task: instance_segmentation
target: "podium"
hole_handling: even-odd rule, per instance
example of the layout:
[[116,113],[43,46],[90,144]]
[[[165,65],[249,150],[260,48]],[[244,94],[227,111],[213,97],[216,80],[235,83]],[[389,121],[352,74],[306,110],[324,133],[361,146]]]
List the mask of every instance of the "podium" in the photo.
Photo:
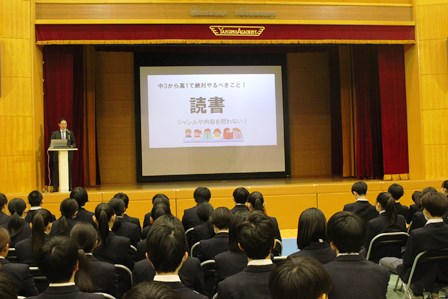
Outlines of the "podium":
[[58,152],[58,161],[59,183],[59,192],[68,192],[69,190],[69,167],[68,154],[69,152],[79,150],[76,148],[54,148],[50,147],[47,151]]

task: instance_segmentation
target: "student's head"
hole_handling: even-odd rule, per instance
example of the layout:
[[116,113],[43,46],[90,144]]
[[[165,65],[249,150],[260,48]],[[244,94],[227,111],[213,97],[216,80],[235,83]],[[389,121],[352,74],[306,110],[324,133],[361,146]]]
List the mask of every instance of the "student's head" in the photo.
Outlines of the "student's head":
[[331,288],[331,279],[320,263],[313,258],[308,256],[302,256],[300,257],[288,258],[285,262],[279,265],[273,270],[269,279],[269,287],[271,295],[273,299],[317,299],[326,298]]
[[428,212],[431,216],[436,217],[440,217],[444,216],[447,211],[448,205],[448,199],[442,193],[436,192],[429,192],[422,196],[421,201],[424,211]]
[[345,212],[338,212],[331,217],[328,222],[327,228],[327,232],[328,238],[332,246],[336,248],[340,253],[356,253],[360,251],[361,247],[365,240],[366,230],[366,223],[357,215],[353,213],[343,211]]
[[53,219],[51,212],[46,209],[39,209],[33,216],[31,223],[32,225],[31,244],[33,257],[37,258],[40,254],[42,249],[43,244],[45,243],[46,235],[50,233],[52,224],[51,222]]
[[246,188],[242,187],[239,187],[235,189],[233,193],[233,196],[235,203],[240,204],[245,204],[247,201],[250,193],[249,192]]
[[234,214],[233,219],[230,224],[229,231],[229,250],[234,251],[241,251],[241,250],[238,245],[238,241],[237,230],[238,225],[245,221],[249,215],[249,211],[238,211],[238,212]]
[[123,299],[181,299],[180,295],[173,289],[166,285],[155,281],[150,282],[143,282],[138,284],[126,293]]
[[8,209],[11,215],[13,215],[16,213],[21,217],[23,213],[26,208],[26,204],[24,200],[20,198],[14,198],[10,200],[8,204]]
[[114,211],[117,216],[123,216],[124,213],[126,208],[125,205],[124,201],[120,198],[113,197],[109,202],[109,204],[113,209]]
[[442,192],[446,195],[448,195],[448,180],[444,180],[446,181],[443,181],[441,186],[442,190]]
[[169,206],[170,206],[169,199],[165,194],[159,193],[157,194],[155,194],[152,199],[152,204],[154,205],[158,203],[163,203]]
[[438,191],[433,187],[425,187],[422,191],[422,196],[426,194],[427,193],[431,192],[435,193]]
[[146,239],[147,245],[147,256],[153,265],[156,272],[159,273],[167,273],[174,272],[179,269],[187,254],[185,250],[186,242],[185,234],[182,223],[175,217],[171,215],[165,215],[160,217],[153,223]]
[[419,206],[421,205],[421,201],[422,193],[421,191],[414,191],[412,195],[412,199],[415,204]]
[[7,203],[8,202],[7,199],[6,195],[2,193],[0,193],[0,209],[3,209]]
[[353,184],[351,190],[352,194],[356,196],[365,196],[367,193],[368,187],[366,183],[362,181],[358,181]]
[[97,243],[97,233],[94,227],[89,223],[78,222],[72,229],[70,233],[70,239],[77,245],[78,249],[82,249],[85,253],[91,253],[95,247]]
[[127,196],[128,195],[122,192],[120,192],[116,194],[115,193],[114,198],[118,198],[122,199],[125,205],[125,209],[127,209],[129,204],[129,197]]
[[228,208],[224,207],[218,207],[218,208],[214,210],[210,218],[210,223],[219,230],[228,229],[233,218],[233,215]]
[[268,257],[274,247],[275,238],[274,229],[274,224],[272,220],[262,212],[258,211],[254,211],[248,216],[247,220],[238,225],[237,229],[237,233],[239,245],[246,254],[249,259],[264,259]]
[[378,212],[385,211],[385,215],[390,219],[391,224],[395,224],[397,218],[398,212],[396,208],[395,201],[396,199],[388,192],[380,192],[377,197],[376,200],[376,209]]
[[68,198],[66,199],[65,199],[61,202],[60,207],[61,216],[67,218],[65,219],[70,219],[75,218],[79,208],[78,204],[76,200],[72,198]]
[[247,202],[249,206],[249,210],[252,211],[260,211],[265,212],[264,203],[264,198],[261,192],[255,191],[249,195]]
[[203,222],[207,222],[212,214],[214,209],[212,205],[208,202],[203,202],[197,205],[196,213],[199,219]]
[[10,234],[11,238],[13,238],[18,235],[22,232],[25,225],[28,225],[25,220],[21,218],[23,213],[26,208],[26,204],[24,200],[20,198],[14,198],[8,202],[8,209],[11,215],[11,216],[7,224],[7,228]]
[[195,200],[196,203],[201,203],[205,201],[209,202],[211,197],[211,193],[209,189],[206,187],[197,187],[194,192],[193,196]]
[[97,224],[98,234],[101,241],[101,245],[107,241],[109,233],[109,229],[112,228],[114,222],[116,218],[114,210],[108,203],[99,203],[95,209],[93,220]]
[[2,299],[17,299],[17,288],[16,286],[8,274],[4,271],[0,271],[0,293],[2,297]]
[[83,207],[88,201],[88,194],[86,190],[84,188],[80,187],[74,187],[70,194],[70,198],[72,198],[76,200],[79,206],[79,208]]
[[70,282],[73,277],[74,279],[74,274],[77,269],[78,255],[78,249],[74,242],[66,237],[54,237],[44,244],[38,263],[39,267],[51,283],[59,283]]
[[397,201],[403,196],[404,192],[404,190],[402,186],[398,184],[395,183],[390,186],[389,185],[388,191],[394,199],[396,201]]
[[66,130],[67,126],[67,121],[65,117],[60,117],[58,123],[59,128],[62,130]]
[[171,211],[169,205],[165,204],[166,203],[159,202],[154,205],[151,211],[151,217],[152,221],[154,221],[158,218],[164,215],[171,215]]
[[322,211],[316,208],[308,208],[302,212],[299,218],[298,222],[297,245],[300,250],[304,248],[313,242],[327,241],[326,230],[326,219]]
[[28,201],[30,205],[30,206],[34,207],[39,206],[41,205],[43,200],[43,196],[41,192],[37,190],[32,190],[28,195]]
[[0,256],[1,254],[4,258],[7,255],[10,243],[10,237],[8,232],[5,228],[1,227],[0,228]]

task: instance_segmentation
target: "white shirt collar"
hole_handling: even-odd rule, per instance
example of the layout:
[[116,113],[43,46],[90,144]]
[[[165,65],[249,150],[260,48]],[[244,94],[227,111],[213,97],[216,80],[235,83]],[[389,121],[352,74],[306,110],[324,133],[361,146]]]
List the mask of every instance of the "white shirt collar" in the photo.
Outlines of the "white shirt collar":
[[50,282],[49,287],[62,287],[71,286],[75,285],[75,282],[68,282],[64,283],[51,283]]
[[427,220],[426,224],[425,225],[425,226],[432,223],[442,223],[443,221],[443,219],[439,218],[435,218],[437,219],[431,219]]
[[350,253],[339,253],[337,256],[337,257],[342,256],[359,256],[359,253],[357,252],[354,252]]
[[164,282],[181,282],[179,275],[162,275],[156,274],[153,280],[155,281]]
[[358,198],[357,201],[361,201],[366,202],[369,200],[365,198]]
[[43,208],[40,206],[32,206],[30,209],[30,211],[33,211],[38,210]]
[[386,210],[383,210],[378,213],[381,214],[382,214],[386,212]]
[[273,264],[272,260],[270,259],[260,259],[258,260],[253,260],[249,261],[247,265],[250,266],[261,266]]

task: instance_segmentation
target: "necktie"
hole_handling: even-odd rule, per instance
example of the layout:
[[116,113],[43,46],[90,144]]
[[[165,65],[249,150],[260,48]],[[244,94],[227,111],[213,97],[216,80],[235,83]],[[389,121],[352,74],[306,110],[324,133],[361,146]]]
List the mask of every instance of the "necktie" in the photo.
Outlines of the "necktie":
[[65,133],[67,132],[63,131],[62,132],[62,139],[66,139]]

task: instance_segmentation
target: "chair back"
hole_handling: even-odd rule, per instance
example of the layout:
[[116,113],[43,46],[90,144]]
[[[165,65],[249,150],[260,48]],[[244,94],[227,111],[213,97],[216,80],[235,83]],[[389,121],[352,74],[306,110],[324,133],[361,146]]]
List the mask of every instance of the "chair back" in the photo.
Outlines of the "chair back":
[[18,260],[15,248],[11,247],[10,247],[8,251],[7,260],[13,263],[19,262],[18,261]]
[[29,267],[30,273],[32,276],[35,283],[36,287],[40,293],[47,289],[49,285],[50,282],[49,281],[47,278],[38,267]]
[[205,287],[207,294],[211,295],[216,293],[217,289],[218,280],[217,277],[217,271],[216,264],[215,260],[208,260],[201,263],[201,267],[203,272],[204,277]]
[[193,241],[194,243],[194,227],[190,228],[185,231],[186,238],[189,248],[190,248],[194,245]]
[[369,245],[366,257],[367,260],[372,260],[377,262],[383,257],[394,257],[401,258],[402,254],[402,249],[406,244],[409,237],[409,234],[405,232],[388,232],[379,234],[372,239]]
[[287,260],[287,256],[274,256],[272,260],[274,264],[278,265],[277,266],[283,263]]
[[281,240],[277,239],[275,239],[276,243],[274,248],[273,251],[274,255],[277,256],[282,256],[283,248],[283,244]]
[[122,298],[124,294],[132,288],[133,284],[133,279],[131,270],[125,266],[120,264],[114,264],[116,270],[117,276],[117,298]]
[[193,257],[197,257],[198,255],[199,248],[200,244],[200,242],[196,242],[191,248],[190,252],[190,256]]

